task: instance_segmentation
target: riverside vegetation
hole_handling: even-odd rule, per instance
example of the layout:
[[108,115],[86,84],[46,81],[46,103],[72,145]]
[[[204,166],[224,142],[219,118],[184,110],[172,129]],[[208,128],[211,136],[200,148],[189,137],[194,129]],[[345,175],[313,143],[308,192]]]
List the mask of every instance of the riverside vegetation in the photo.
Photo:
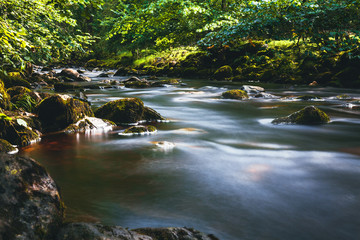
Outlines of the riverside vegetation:
[[[226,84],[239,82],[245,84],[242,89],[235,89],[223,92],[221,98],[248,101],[254,98],[277,98],[256,85],[274,83],[289,86],[300,85],[360,88],[360,3],[356,1],[321,0],[293,1],[241,1],[223,0],[199,1],[189,0],[183,1],[167,0],[145,1],[107,0],[85,1],[9,0],[0,2],[0,152],[12,153],[39,140],[43,134],[58,132],[72,133],[94,129],[113,128],[124,129],[124,134],[144,134],[157,131],[155,127],[148,124],[167,120],[155,110],[146,106],[139,98],[127,98],[108,102],[97,109],[93,108],[83,92],[84,88],[96,89],[106,87],[148,88],[183,84],[179,78],[192,78],[209,79]],[[6,191],[0,186],[0,193],[12,196],[31,194],[17,201],[4,203],[12,212],[4,209],[0,223],[0,236],[11,239],[21,235],[25,238],[44,239],[56,236],[60,239],[80,239],[91,235],[93,240],[102,237],[113,237],[105,226],[97,225],[63,224],[64,205],[56,185],[43,168],[31,160],[1,154],[1,182],[21,180],[21,190],[12,193],[10,183]],[[140,229],[133,232],[115,226],[112,232],[121,232],[115,238],[126,236],[137,236],[128,239],[163,239],[167,236],[183,236],[179,239],[217,239],[190,229]],[[272,123],[300,124],[315,125],[328,123],[330,119],[325,113],[313,106],[309,106],[288,116],[274,119]],[[134,76],[122,82],[106,80],[99,84],[91,83],[92,79],[83,75],[81,70],[76,71],[69,66],[105,72],[98,77],[119,76]],[[33,205],[38,207],[44,200],[50,203],[39,221],[15,214],[22,209],[28,210]],[[318,98],[317,96],[303,96],[299,98],[304,101]],[[137,123],[141,121],[145,126],[128,127],[128,123]],[[57,93],[34,89],[55,89]],[[78,92],[71,95],[62,93],[67,91]],[[84,236],[75,235],[79,230]],[[29,220],[23,227],[23,219]],[[45,193],[44,199],[37,196]],[[52,69],[63,68],[61,72]],[[171,79],[157,79],[164,76]],[[20,225],[23,232],[17,232]],[[47,186],[40,186],[45,181]],[[346,96],[338,97],[346,100]]]

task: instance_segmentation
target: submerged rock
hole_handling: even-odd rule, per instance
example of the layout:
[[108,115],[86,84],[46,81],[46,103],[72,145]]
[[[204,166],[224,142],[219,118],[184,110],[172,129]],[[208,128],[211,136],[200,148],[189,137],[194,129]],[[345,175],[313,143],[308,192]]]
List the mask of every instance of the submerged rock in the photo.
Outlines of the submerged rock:
[[226,99],[238,99],[242,100],[243,99],[247,99],[249,98],[247,92],[244,91],[239,89],[235,89],[237,90],[230,90],[222,93],[222,97]]
[[48,132],[52,131],[56,131],[64,129],[71,124],[75,123],[86,116],[92,117],[94,115],[88,103],[77,99],[72,98],[66,95],[55,95],[45,99],[39,104],[38,109],[38,115],[44,131]]
[[330,119],[327,114],[316,107],[314,106],[308,106],[286,117],[277,118],[272,121],[273,124],[279,124],[283,123],[288,124],[296,124],[313,125],[322,124],[330,122]]
[[16,153],[18,151],[17,148],[16,148],[11,144],[7,141],[3,139],[0,139],[0,153]]
[[137,98],[127,98],[118,100],[111,101],[102,106],[95,111],[95,116],[99,118],[106,119],[115,122],[116,124],[129,123],[133,123],[137,122],[141,120],[146,120],[148,121],[153,120],[164,119],[160,114],[156,115],[156,111],[150,108],[146,108],[141,100]]
[[62,223],[64,212],[64,207],[56,184],[43,167],[34,161],[28,158],[4,154],[0,154],[0,233],[0,239],[55,239],[55,233]]
[[298,100],[308,101],[321,99],[323,98],[313,95],[305,95],[301,96],[295,98]]

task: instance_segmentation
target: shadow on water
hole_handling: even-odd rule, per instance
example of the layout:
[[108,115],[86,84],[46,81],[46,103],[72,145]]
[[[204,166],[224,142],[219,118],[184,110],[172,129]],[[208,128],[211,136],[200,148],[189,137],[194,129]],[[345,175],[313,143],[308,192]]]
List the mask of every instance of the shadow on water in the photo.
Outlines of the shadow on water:
[[[360,134],[360,119],[354,111],[338,107],[345,102],[333,98],[340,90],[328,88],[312,90],[307,88],[291,90],[269,89],[270,93],[284,97],[297,96],[305,94],[316,94],[326,97],[324,101],[300,101],[272,99],[254,99],[239,101],[220,99],[221,92],[237,86],[212,85],[208,82],[184,81],[189,85],[182,87],[169,86],[165,88],[92,90],[85,92],[95,107],[108,101],[125,97],[138,96],[148,105],[170,119],[170,123],[157,123],[158,132],[154,135],[138,137],[119,136],[119,130],[101,134],[45,135],[41,142],[23,149],[22,154],[35,158],[45,166],[60,186],[66,204],[68,220],[78,220],[130,227],[184,226],[193,227],[226,240],[237,239],[360,239]],[[316,126],[272,125],[271,120],[276,117],[287,115],[309,104],[317,105],[331,116],[332,122],[326,125]],[[359,98],[359,90],[342,90],[352,96]]]

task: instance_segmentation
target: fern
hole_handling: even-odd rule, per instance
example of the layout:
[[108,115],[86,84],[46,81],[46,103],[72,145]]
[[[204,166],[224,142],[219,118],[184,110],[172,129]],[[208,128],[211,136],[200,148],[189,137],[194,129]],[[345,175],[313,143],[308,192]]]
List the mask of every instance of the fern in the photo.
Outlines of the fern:
[[17,109],[22,109],[23,111],[32,112],[33,112],[37,103],[36,102],[30,95],[26,94],[24,94],[15,102],[14,107]]

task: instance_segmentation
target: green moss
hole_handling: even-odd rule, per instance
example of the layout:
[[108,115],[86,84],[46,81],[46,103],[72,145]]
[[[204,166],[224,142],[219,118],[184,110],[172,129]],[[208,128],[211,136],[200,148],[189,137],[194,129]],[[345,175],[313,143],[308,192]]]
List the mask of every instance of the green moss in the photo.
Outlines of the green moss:
[[115,122],[116,124],[127,123],[132,123],[137,122],[141,120],[144,112],[144,104],[140,99],[136,98],[126,98],[118,100],[111,101],[102,106],[95,111],[95,116],[99,118],[106,119]]
[[228,99],[240,99],[240,100],[249,98],[247,92],[239,89],[235,89],[237,90],[230,90],[222,93],[222,97]]
[[136,135],[152,133],[152,132],[156,132],[158,130],[153,126],[148,125],[150,126],[134,126],[127,129],[122,133],[127,134],[132,134]]
[[4,86],[4,84],[2,80],[0,78],[0,108],[5,109],[9,109],[11,105],[10,99],[10,95],[7,92]]
[[214,74],[214,78],[217,80],[226,80],[224,79],[228,78],[232,77],[233,73],[233,71],[231,67],[227,65],[223,66],[216,70]]
[[7,153],[16,151],[16,148],[12,146],[9,142],[3,139],[0,139],[0,152],[2,152]]
[[150,87],[150,86],[149,82],[145,81],[129,81],[131,82],[126,82],[125,85],[125,87],[130,88],[146,88]]
[[330,119],[327,114],[316,107],[312,106],[308,106],[286,117],[278,118],[273,120],[272,123],[275,124],[279,124],[283,123],[288,124],[296,124],[313,125],[322,124],[330,122]]
[[345,94],[340,95],[336,96],[337,99],[343,100],[347,100],[352,99],[349,95]]

